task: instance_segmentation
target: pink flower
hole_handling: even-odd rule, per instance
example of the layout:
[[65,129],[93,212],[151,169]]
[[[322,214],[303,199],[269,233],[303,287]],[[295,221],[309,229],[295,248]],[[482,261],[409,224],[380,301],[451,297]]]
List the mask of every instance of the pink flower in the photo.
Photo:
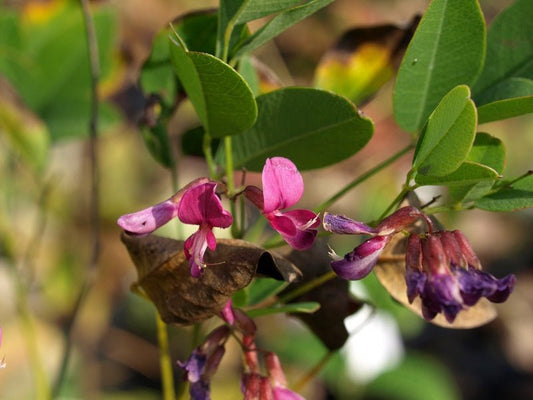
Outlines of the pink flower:
[[178,218],[184,223],[189,224],[199,225],[198,231],[189,237],[185,242],[184,247],[185,254],[189,262],[192,277],[200,277],[203,270],[206,266],[204,259],[205,252],[208,248],[214,251],[216,247],[216,240],[212,231],[213,227],[228,228],[232,223],[232,217],[230,213],[223,208],[221,200],[215,193],[216,183],[210,182],[204,184],[193,186],[184,193],[178,206],[177,213]]
[[199,277],[206,266],[204,259],[206,249],[216,250],[216,240],[212,231],[213,227],[228,228],[232,223],[232,215],[222,207],[222,202],[215,192],[217,183],[205,178],[199,178],[182,189],[169,199],[156,205],[137,212],[121,216],[117,222],[120,227],[130,234],[144,235],[152,232],[172,219],[177,216],[182,223],[199,225],[198,231],[189,237],[184,244],[184,251],[189,262],[192,276]]
[[296,204],[302,196],[304,188],[303,179],[293,162],[283,157],[275,157],[266,160],[262,173],[262,182],[263,186],[262,197],[259,189],[250,186],[246,188],[245,194],[258,208],[262,209],[263,213],[273,228],[278,231],[289,245],[298,250],[304,250],[311,247],[317,234],[317,228],[320,223],[318,216],[313,212],[309,210],[300,209],[283,212],[281,211]]

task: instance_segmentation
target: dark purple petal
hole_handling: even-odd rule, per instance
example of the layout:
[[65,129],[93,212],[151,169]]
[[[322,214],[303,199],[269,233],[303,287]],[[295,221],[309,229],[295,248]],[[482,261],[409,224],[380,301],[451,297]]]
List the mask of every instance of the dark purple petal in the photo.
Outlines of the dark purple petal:
[[223,208],[221,200],[216,194],[216,183],[210,182],[189,188],[183,195],[179,204],[178,211],[178,217],[182,223],[200,225],[205,224],[211,227],[219,227],[224,228],[229,227],[232,223],[232,217],[230,213]]
[[211,400],[210,393],[210,389],[209,382],[204,381],[200,380],[194,383],[190,383],[189,388],[189,392],[191,400]]
[[201,352],[198,349],[194,349],[189,358],[186,362],[182,362],[178,361],[179,366],[186,371],[186,378],[190,383],[198,382],[201,378],[207,359],[206,355]]
[[444,274],[435,274],[429,276],[422,294],[421,293],[421,298],[424,305],[430,313],[430,314],[442,312],[445,316],[448,322],[453,322],[456,316],[463,308],[462,300],[457,281],[452,275]]
[[427,275],[420,271],[411,270],[407,269],[406,272],[407,296],[410,303],[412,303],[417,296],[422,294],[427,280]]
[[286,158],[280,157],[274,157],[266,160],[262,173],[262,181],[264,200],[264,213],[268,213],[290,207],[298,202],[302,195],[304,190],[303,178],[292,161]]
[[447,231],[443,231],[438,233],[444,250],[451,265],[461,267],[467,267],[467,263],[459,245],[453,232]]
[[390,237],[388,236],[377,236],[367,240],[357,247],[351,252],[345,255],[343,259],[331,263],[332,268],[337,275],[344,279],[351,280],[358,280],[363,278],[368,275],[376,264],[379,256],[388,242]]
[[373,235],[377,232],[375,229],[361,222],[353,220],[345,216],[325,213],[323,222],[323,226],[325,230],[331,232],[339,234],[364,234]]
[[496,278],[490,274],[480,270],[471,267],[467,269],[458,268],[453,271],[457,277],[464,303],[469,306],[473,305],[482,297],[487,297],[490,301],[498,303],[505,301],[513,290],[516,279],[514,275],[509,275],[501,279]]

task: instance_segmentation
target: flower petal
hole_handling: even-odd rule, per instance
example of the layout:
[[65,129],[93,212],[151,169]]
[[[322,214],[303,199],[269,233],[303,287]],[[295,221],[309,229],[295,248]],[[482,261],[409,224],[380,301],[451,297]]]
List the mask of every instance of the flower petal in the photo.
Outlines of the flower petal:
[[178,204],[174,203],[170,199],[156,205],[137,212],[124,215],[118,219],[117,224],[126,231],[131,234],[148,234],[165,224],[177,215]]
[[356,221],[349,218],[345,216],[325,213],[323,222],[323,226],[325,230],[335,233],[340,234],[365,234],[372,235],[376,234],[376,230],[373,228],[361,222]]
[[351,252],[345,255],[343,259],[331,263],[332,268],[341,278],[351,280],[358,280],[363,278],[369,274],[377,262],[379,256],[388,242],[390,238],[389,236],[377,236],[367,240],[357,247]]
[[187,190],[183,195],[179,204],[177,216],[183,223],[200,225],[207,224],[212,227],[219,227],[224,228],[229,227],[232,223],[232,217],[230,213],[223,208],[221,200],[215,193],[216,187],[216,183],[210,182],[195,186]]
[[275,157],[266,160],[262,173],[262,181],[264,200],[264,213],[269,213],[273,211],[287,208],[297,203],[303,193],[304,188],[303,179],[293,162],[286,158],[280,157]]
[[273,389],[274,395],[274,400],[305,400],[305,398],[304,398],[297,393],[292,391],[289,389],[281,387],[276,387]]
[[304,250],[310,248],[313,244],[317,234],[317,228],[320,223],[318,216],[313,212],[309,210],[294,210],[283,213],[278,212],[265,215],[272,227],[279,232],[287,243],[292,247],[298,250]]

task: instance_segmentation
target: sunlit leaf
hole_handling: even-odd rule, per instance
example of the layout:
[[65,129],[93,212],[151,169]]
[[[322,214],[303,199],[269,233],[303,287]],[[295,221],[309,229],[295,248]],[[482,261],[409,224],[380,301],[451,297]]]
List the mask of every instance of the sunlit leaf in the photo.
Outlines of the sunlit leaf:
[[457,85],[470,83],[477,77],[483,64],[485,45],[485,24],[478,2],[474,0],[434,0],[430,4],[418,26],[413,38],[409,45],[399,69],[393,96],[394,114],[397,122],[404,129],[411,132],[419,130],[424,124],[429,115],[444,95]]
[[285,282],[277,280],[265,278],[256,278],[248,288],[248,300],[247,305],[251,306],[259,303],[277,294],[286,286]]
[[409,26],[404,28],[393,25],[384,25],[350,29],[342,35],[332,48],[325,53],[316,69],[314,81],[315,86],[322,89],[330,90],[346,97],[358,105],[364,103],[388,81],[393,75],[420,18],[415,18]]
[[465,161],[453,172],[447,175],[441,176],[422,175],[420,174],[416,175],[415,180],[418,185],[434,185],[449,186],[473,184],[484,181],[493,181],[500,175],[493,169],[481,164],[469,161]]
[[457,169],[467,157],[474,141],[477,118],[475,105],[470,98],[470,89],[463,84],[453,89],[444,97],[430,116],[417,145],[413,162],[413,170],[422,175],[441,176],[449,174]]
[[[233,155],[236,168],[244,167],[252,171],[261,171],[266,157],[281,156],[289,158],[302,170],[312,169],[334,164],[356,153],[366,145],[373,133],[373,122],[364,116],[346,99],[329,92],[306,88],[284,88],[257,97],[259,114],[255,125],[243,134],[233,138]],[[223,158],[223,152],[219,151],[218,157]]]
[[253,318],[259,316],[275,314],[280,313],[302,313],[311,314],[315,312],[320,309],[320,304],[316,302],[303,302],[299,303],[293,303],[279,306],[254,309],[247,311],[248,315]]
[[250,88],[241,76],[230,66],[214,56],[204,53],[186,51],[178,36],[170,36],[170,53],[173,66],[206,131],[213,137],[217,138],[230,135],[237,135],[249,128],[255,121],[257,114],[257,106]]

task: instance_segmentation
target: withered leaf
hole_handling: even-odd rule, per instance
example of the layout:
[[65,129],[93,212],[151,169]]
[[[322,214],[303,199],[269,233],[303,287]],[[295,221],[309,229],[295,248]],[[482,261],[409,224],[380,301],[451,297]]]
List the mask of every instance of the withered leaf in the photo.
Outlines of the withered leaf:
[[[319,302],[320,308],[312,314],[296,313],[291,315],[296,317],[303,321],[329,350],[335,350],[341,348],[349,336],[344,323],[345,318],[359,310],[362,304],[349,294],[349,281],[336,277],[303,295],[290,300],[289,303],[296,302]],[[292,251],[285,257],[305,272],[302,280],[288,286],[281,294],[287,293],[300,287],[313,279],[331,271],[327,243],[319,238],[311,249],[304,251]]]
[[[407,297],[407,288],[405,280],[405,262],[403,256],[405,253],[405,238],[401,238],[395,237],[385,250],[383,255],[374,269],[377,278],[393,298],[417,314],[422,317],[421,304],[419,296],[410,304]],[[481,298],[475,305],[459,313],[453,323],[447,322],[444,316],[439,314],[430,322],[441,327],[459,329],[468,329],[477,327],[485,324],[493,320],[497,315],[495,307],[485,298]]]
[[301,276],[301,272],[288,261],[246,241],[230,239],[218,239],[215,252],[207,250],[205,260],[208,265],[201,278],[195,278],[190,275],[190,268],[183,251],[183,241],[153,235],[137,236],[122,233],[121,239],[127,248],[131,258],[135,265],[138,273],[138,285],[156,306],[162,318],[166,323],[191,324],[205,320],[218,313],[235,292],[249,285],[257,271],[276,279],[291,281]]

